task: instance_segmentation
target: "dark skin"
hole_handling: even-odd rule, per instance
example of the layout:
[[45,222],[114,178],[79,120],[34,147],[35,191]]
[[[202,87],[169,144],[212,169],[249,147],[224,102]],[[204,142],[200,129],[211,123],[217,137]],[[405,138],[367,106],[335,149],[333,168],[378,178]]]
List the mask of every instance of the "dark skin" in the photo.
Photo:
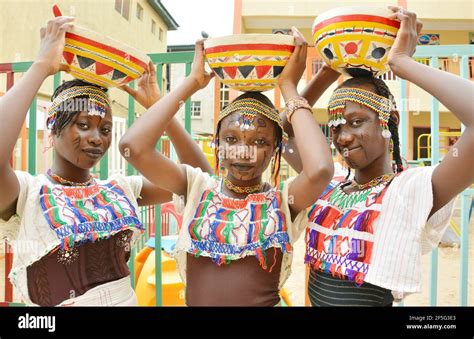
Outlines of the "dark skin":
[[[179,109],[180,103],[187,99],[198,90],[206,87],[212,76],[204,67],[204,50],[203,41],[198,41],[196,45],[194,59],[191,73],[183,83],[161,100],[152,106],[144,118],[137,121],[133,125],[122,138],[119,146],[122,153],[131,164],[153,183],[182,197],[186,200],[188,186],[186,168],[182,165],[176,163],[156,152],[155,145],[163,133],[164,127]],[[295,218],[298,213],[312,204],[328,184],[333,174],[334,169],[330,152],[325,142],[325,138],[317,123],[308,109],[300,108],[293,113],[295,117],[292,122],[296,137],[296,142],[302,155],[303,171],[289,184],[288,193],[292,201],[290,208],[292,218]],[[278,83],[285,102],[298,95],[296,88],[305,68],[307,44],[302,35],[293,27],[293,34],[296,44],[295,50],[279,78]],[[230,168],[231,175],[229,179],[236,186],[249,186],[258,182],[260,169],[255,169],[252,175],[239,173]],[[258,159],[262,159],[262,166],[270,160],[274,151],[269,149],[266,153],[262,152]],[[250,136],[238,134],[239,140],[251,141]],[[314,152],[314,147],[321,148],[321,152]],[[258,119],[256,127],[261,129],[270,127],[258,126]],[[276,141],[274,136],[271,143]],[[251,172],[247,166],[247,173]],[[162,171],[155,171],[158,167]],[[224,124],[224,128],[230,126]]]
[[[258,185],[262,180],[262,174],[268,166],[276,150],[275,140],[276,136],[275,125],[272,121],[264,116],[257,115],[253,122],[254,129],[241,130],[239,124],[240,112],[234,112],[222,120],[219,135],[219,146],[225,149],[229,149],[230,157],[223,159],[223,164],[227,171],[227,179],[236,185],[240,187]],[[223,189],[226,194],[233,197],[240,198],[245,197],[245,194],[239,194],[229,189],[224,184]],[[238,153],[237,149],[242,146],[253,151],[247,151],[243,159],[244,154]],[[272,186],[268,185],[262,189],[268,189]]]
[[109,147],[112,139],[112,118],[109,110],[104,117],[88,115],[88,112],[80,112],[70,124],[64,128],[59,135],[53,135],[53,144],[55,155],[52,167],[52,172],[62,177],[74,182],[86,182],[90,175],[90,169],[98,163]]
[[[474,84],[470,81],[446,72],[435,69],[419,63],[412,59],[417,43],[418,36],[423,26],[417,19],[416,14],[395,6],[388,6],[394,12],[392,19],[400,20],[401,26],[388,57],[388,62],[394,74],[413,83],[434,96],[463,123],[466,128],[457,142],[445,156],[440,164],[434,169],[432,177],[433,195],[433,205],[430,216],[437,211],[474,182],[474,172],[470,164],[474,164],[474,116],[471,102],[468,98],[474,97]],[[363,184],[383,174],[393,172],[389,160],[388,139],[384,140],[377,118],[377,113],[365,107],[348,102],[344,114],[344,118],[349,121],[344,125],[340,126],[334,139],[336,148],[344,156],[344,147],[350,149],[356,146],[361,147],[348,152],[346,159],[351,167],[355,169],[355,178],[358,183]],[[292,167],[299,169],[300,158],[294,156],[287,159]],[[349,126],[357,118],[362,120],[359,126]],[[398,124],[398,112],[392,112]],[[352,192],[355,188],[346,188],[347,193]],[[372,87],[361,87],[375,92]],[[328,86],[328,81],[323,85]]]
[[[32,66],[16,84],[0,99],[0,116],[2,120],[0,127],[0,179],[0,218],[7,220],[16,213],[16,206],[20,188],[18,180],[9,162],[10,157],[32,101],[45,79],[63,69],[60,62],[65,43],[65,32],[72,28],[73,17],[58,17],[49,21],[46,27],[41,28],[41,40],[39,53]],[[99,162],[110,146],[112,135],[112,117],[110,107],[104,117],[92,116],[85,112],[78,113],[71,123],[56,135],[53,135],[53,147],[55,154],[52,167],[52,172],[67,180],[75,182],[86,182],[90,176],[90,170]],[[181,161],[210,172],[211,168],[198,146],[181,126],[176,119],[172,119],[166,126],[166,131],[174,145]],[[138,90],[124,89],[146,108],[151,106],[160,99],[160,94],[156,81],[155,67],[150,63],[144,74],[138,82]],[[144,179],[138,205],[156,204],[172,200],[172,194]]]
[[[355,180],[359,183],[365,183],[378,176],[388,173],[393,173],[391,162],[391,157],[388,151],[389,145],[389,139],[384,138],[381,133],[380,121],[377,113],[363,105],[352,102],[347,102],[344,114],[347,123],[332,128],[333,138],[333,143],[339,153],[343,156],[344,160],[351,168],[355,169]],[[343,191],[350,193],[358,189],[351,186],[346,186]],[[360,88],[375,92],[375,88],[371,86],[360,86]],[[391,113],[396,123],[398,123],[398,112],[394,111]]]

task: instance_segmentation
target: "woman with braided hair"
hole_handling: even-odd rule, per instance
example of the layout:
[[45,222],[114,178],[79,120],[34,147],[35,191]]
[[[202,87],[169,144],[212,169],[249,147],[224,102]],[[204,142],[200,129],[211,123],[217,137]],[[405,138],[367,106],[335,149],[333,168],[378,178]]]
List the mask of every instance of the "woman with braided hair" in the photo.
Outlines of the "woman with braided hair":
[[[388,62],[394,74],[415,84],[435,97],[457,116],[466,127],[461,137],[439,165],[404,169],[400,156],[398,134],[399,115],[388,87],[382,80],[369,77],[357,77],[346,80],[333,92],[328,108],[333,144],[355,175],[333,181],[308,212],[305,261],[310,267],[308,293],[312,306],[391,306],[394,300],[399,300],[408,294],[421,292],[421,256],[437,246],[449,222],[456,196],[474,182],[474,172],[469,164],[474,164],[474,115],[471,98],[474,94],[474,83],[454,75],[421,64],[411,59],[416,47],[417,37],[422,27],[415,14],[398,7],[390,7],[394,13],[393,17],[402,23],[388,57]],[[338,76],[330,72],[315,86],[315,80],[309,84],[304,95],[311,104]],[[293,167],[299,168],[298,151],[290,155],[283,154]]]
[[[289,275],[292,257],[292,246],[306,225],[301,222],[307,209],[322,192],[332,178],[333,166],[330,150],[306,100],[297,96],[296,86],[305,68],[307,43],[297,30],[293,29],[296,42],[296,47],[281,75],[279,85],[288,107],[287,117],[295,131],[295,139],[302,156],[302,172],[297,176],[278,184],[278,172],[284,134],[279,114],[269,100],[262,93],[246,93],[238,97],[220,112],[215,136],[217,161],[220,177],[211,176],[191,166],[176,164],[155,151],[154,146],[161,136],[167,123],[179,109],[179,103],[207,85],[211,77],[204,69],[204,55],[203,40],[196,43],[195,56],[191,73],[180,86],[154,105],[146,115],[132,126],[122,138],[120,147],[123,151],[130,150],[127,160],[155,184],[174,193],[184,201],[183,222],[174,253],[180,273],[186,285],[186,305],[191,306],[277,306],[280,300],[279,291]],[[262,182],[262,175],[272,160],[272,184]]]
[[[22,301],[28,305],[51,306],[89,306],[136,305],[135,294],[131,286],[130,273],[127,265],[133,241],[145,230],[138,217],[138,206],[161,203],[172,200],[171,193],[155,186],[140,176],[113,175],[106,180],[97,180],[91,176],[90,170],[98,163],[110,146],[112,135],[112,118],[110,102],[105,89],[80,80],[66,81],[55,90],[48,113],[47,125],[51,133],[54,155],[52,167],[47,173],[34,176],[22,171],[15,171],[11,168],[9,160],[30,105],[44,80],[60,70],[60,62],[65,43],[65,32],[72,27],[72,17],[57,17],[41,30],[40,50],[36,59],[20,81],[0,99],[0,188],[0,241],[6,239],[12,244],[14,256],[12,269],[9,276]],[[201,155],[195,143],[176,120],[167,125],[167,132],[174,143],[181,160],[206,171],[211,171],[205,157]],[[138,82],[138,90],[125,89],[144,107],[149,107],[160,98],[153,66],[151,63],[145,74]]]

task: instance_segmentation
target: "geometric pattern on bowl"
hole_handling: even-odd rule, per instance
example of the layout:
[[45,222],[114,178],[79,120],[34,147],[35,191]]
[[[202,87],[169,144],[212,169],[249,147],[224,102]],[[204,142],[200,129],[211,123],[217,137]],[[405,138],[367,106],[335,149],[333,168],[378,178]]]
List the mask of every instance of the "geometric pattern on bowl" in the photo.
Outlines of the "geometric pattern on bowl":
[[143,74],[150,59],[147,55],[133,48],[89,30],[75,26],[74,28],[66,33],[66,43],[61,62],[69,67],[71,75],[75,77],[107,88],[125,85],[138,78]]
[[264,91],[272,89],[276,86],[277,80],[295,47],[294,36],[275,34],[240,34],[236,35],[205,39],[204,44],[206,58],[209,65],[216,75],[223,83],[232,88],[239,91]]
[[340,7],[325,12],[319,15],[315,20],[312,27],[313,41],[325,62],[335,70],[349,76],[366,75],[370,73],[374,76],[378,76],[388,71],[388,55],[400,26],[400,22],[387,18],[394,13],[387,8],[369,7]]

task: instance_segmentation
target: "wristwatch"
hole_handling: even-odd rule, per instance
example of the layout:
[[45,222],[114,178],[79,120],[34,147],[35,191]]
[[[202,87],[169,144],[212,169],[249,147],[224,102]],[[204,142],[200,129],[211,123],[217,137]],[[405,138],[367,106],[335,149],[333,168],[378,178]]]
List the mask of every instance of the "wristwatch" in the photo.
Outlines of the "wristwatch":
[[299,109],[304,108],[310,110],[312,113],[312,108],[304,97],[298,96],[299,97],[294,97],[288,100],[286,104],[286,114],[288,122],[291,124],[291,118],[295,111]]

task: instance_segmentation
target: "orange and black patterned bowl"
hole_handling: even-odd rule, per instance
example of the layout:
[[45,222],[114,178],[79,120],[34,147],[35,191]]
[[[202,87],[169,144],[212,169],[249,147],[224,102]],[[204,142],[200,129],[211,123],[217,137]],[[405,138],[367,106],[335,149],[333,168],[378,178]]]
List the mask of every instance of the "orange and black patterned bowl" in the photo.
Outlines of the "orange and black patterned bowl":
[[333,69],[350,76],[365,75],[371,74],[375,77],[389,71],[387,56],[400,26],[400,22],[389,18],[393,14],[388,8],[368,7],[340,7],[322,13],[315,19],[312,30],[314,44],[327,64]]
[[66,33],[66,43],[63,54],[62,63],[68,67],[72,76],[105,87],[114,87],[124,85],[138,78],[144,73],[150,58],[145,54],[133,48],[95,32],[79,27],[75,26],[72,30]]
[[207,62],[211,68],[224,84],[234,89],[241,91],[264,91],[272,89],[276,86],[278,78],[287,62],[295,47],[294,36],[275,34],[241,34],[236,35],[213,38],[205,40],[204,45]]

